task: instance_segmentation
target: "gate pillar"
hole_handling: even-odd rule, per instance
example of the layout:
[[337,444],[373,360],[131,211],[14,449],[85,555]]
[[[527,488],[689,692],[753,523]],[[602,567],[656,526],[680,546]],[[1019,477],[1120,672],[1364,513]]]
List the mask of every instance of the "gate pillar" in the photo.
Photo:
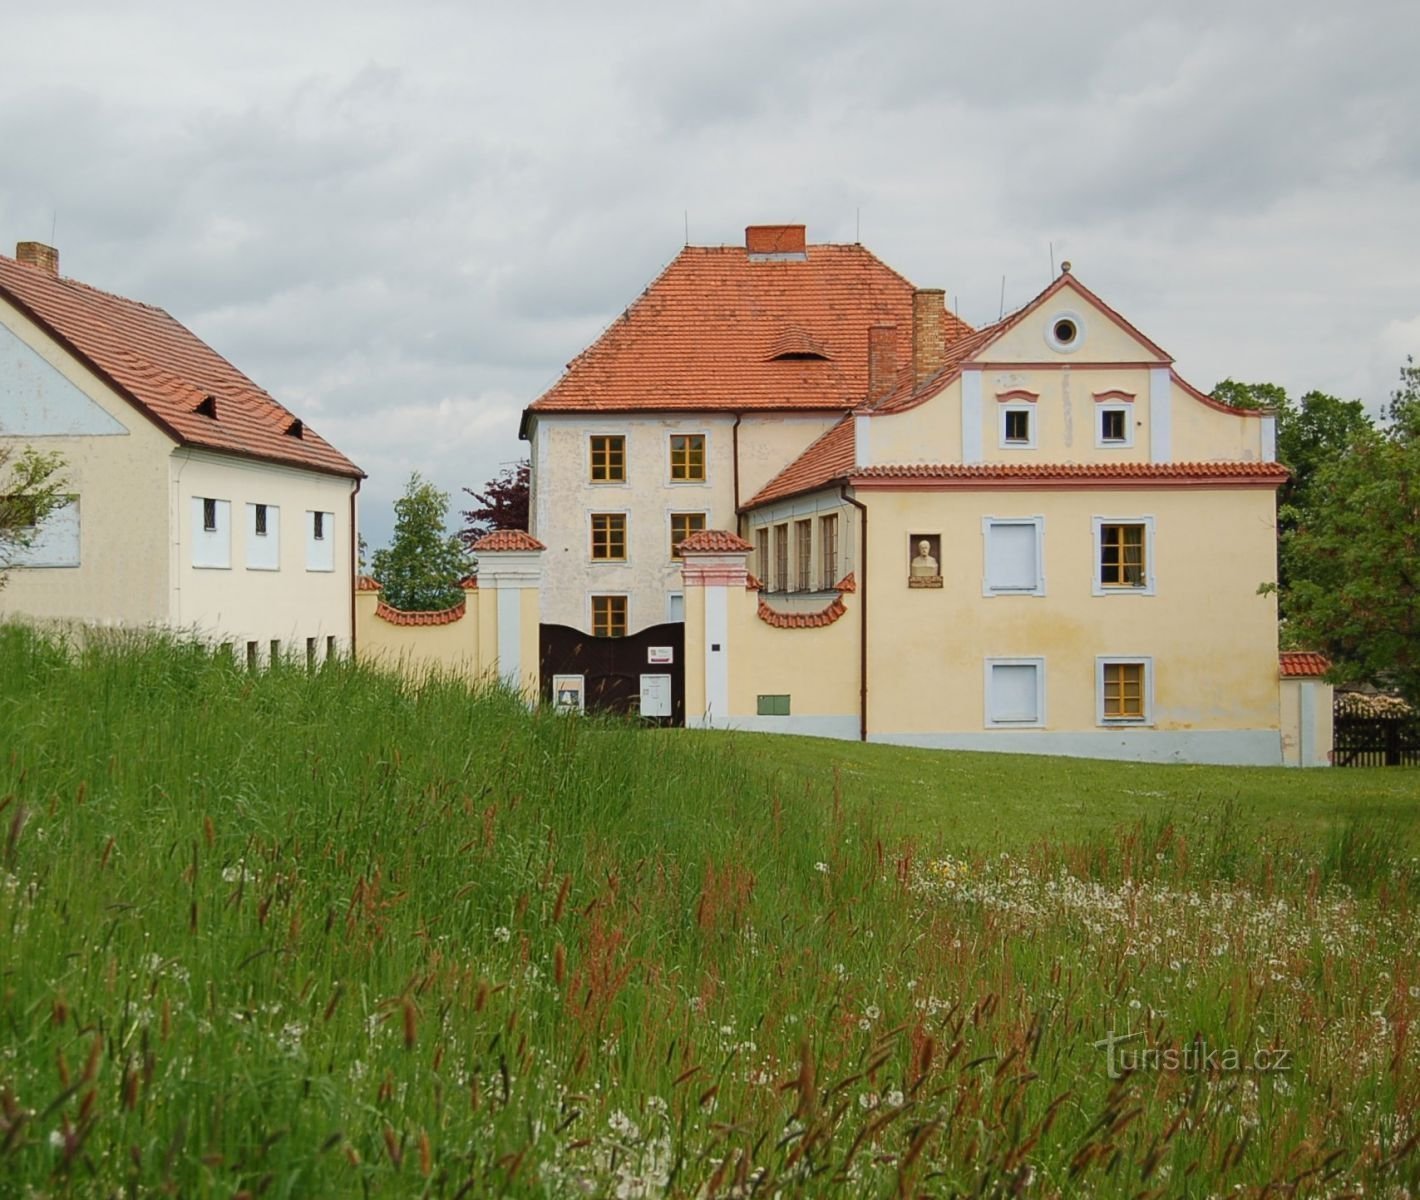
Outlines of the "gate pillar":
[[539,650],[541,556],[546,547],[525,531],[502,531],[487,534],[471,546],[478,559],[478,601],[480,608],[480,661],[495,665],[501,681],[522,693],[531,705],[536,702],[539,691]]
[[695,533],[680,544],[685,595],[685,709],[687,727],[713,727],[726,724],[730,713],[730,591],[744,592],[748,576],[745,557],[753,550],[751,544],[729,531],[709,530]]

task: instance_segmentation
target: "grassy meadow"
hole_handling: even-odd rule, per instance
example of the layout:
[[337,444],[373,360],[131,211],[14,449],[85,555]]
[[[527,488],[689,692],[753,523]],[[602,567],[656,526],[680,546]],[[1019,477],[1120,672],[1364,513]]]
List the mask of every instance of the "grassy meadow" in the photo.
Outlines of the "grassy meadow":
[[527,712],[510,696],[433,679],[419,688],[346,664],[248,674],[191,646],[134,641],[69,650],[12,626],[0,633],[0,1196],[1109,1196],[1412,1196],[1419,1190],[1420,1014],[1420,773],[1242,771],[945,754],[739,735],[663,732]]

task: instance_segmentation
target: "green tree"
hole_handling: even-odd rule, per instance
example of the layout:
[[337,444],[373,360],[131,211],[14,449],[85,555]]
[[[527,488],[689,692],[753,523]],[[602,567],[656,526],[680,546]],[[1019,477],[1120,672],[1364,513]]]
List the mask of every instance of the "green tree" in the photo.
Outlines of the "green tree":
[[391,545],[373,553],[372,572],[382,586],[384,602],[403,611],[436,611],[452,607],[463,599],[460,581],[470,572],[473,563],[458,537],[446,531],[449,496],[413,473],[402,498],[395,502],[396,523]]
[[1284,613],[1292,579],[1306,574],[1307,566],[1289,540],[1289,535],[1306,521],[1314,502],[1314,482],[1320,469],[1341,456],[1356,439],[1373,430],[1373,424],[1360,400],[1344,400],[1320,391],[1310,391],[1295,403],[1281,386],[1268,383],[1241,383],[1229,379],[1217,384],[1212,393],[1213,398],[1241,409],[1273,409],[1277,418],[1277,457],[1292,473],[1278,493],[1279,577]]
[[1292,640],[1314,645],[1331,655],[1338,681],[1366,680],[1397,688],[1412,704],[1420,704],[1420,419],[1420,371],[1408,360],[1388,414],[1391,422],[1385,430],[1362,429],[1345,451],[1322,464],[1315,473],[1305,509],[1284,541],[1284,559],[1293,566],[1284,604]]
[[13,444],[0,444],[0,587],[4,586],[6,570],[25,549],[32,545],[45,519],[66,501],[63,457],[54,452],[42,453],[30,447],[21,448]]

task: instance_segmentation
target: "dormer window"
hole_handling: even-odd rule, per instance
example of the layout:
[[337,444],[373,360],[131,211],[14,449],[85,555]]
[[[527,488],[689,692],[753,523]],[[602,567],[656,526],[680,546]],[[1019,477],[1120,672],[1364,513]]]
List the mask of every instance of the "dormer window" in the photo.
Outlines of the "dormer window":
[[202,399],[193,410],[199,414],[214,419],[217,417],[217,410],[216,397],[209,394]]
[[790,328],[781,332],[771,345],[765,357],[766,361],[828,361],[831,357],[824,345],[805,330],[798,328]]
[[299,439],[303,438],[303,423],[301,419],[297,418],[292,420],[284,432],[288,436]]

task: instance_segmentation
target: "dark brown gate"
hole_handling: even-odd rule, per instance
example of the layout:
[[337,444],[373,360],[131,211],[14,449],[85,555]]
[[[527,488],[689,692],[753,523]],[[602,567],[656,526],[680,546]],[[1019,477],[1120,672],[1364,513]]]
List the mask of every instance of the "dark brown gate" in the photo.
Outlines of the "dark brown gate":
[[540,625],[540,685],[544,703],[553,703],[553,676],[581,676],[584,681],[585,710],[641,717],[642,675],[670,676],[670,716],[642,718],[648,723],[663,726],[684,726],[684,624],[677,622],[651,626],[625,638],[597,637],[567,626],[546,624]]
[[1337,697],[1334,710],[1334,742],[1333,763],[1338,766],[1420,766],[1420,716],[1398,704],[1390,712],[1377,712],[1375,698],[1343,694]]

